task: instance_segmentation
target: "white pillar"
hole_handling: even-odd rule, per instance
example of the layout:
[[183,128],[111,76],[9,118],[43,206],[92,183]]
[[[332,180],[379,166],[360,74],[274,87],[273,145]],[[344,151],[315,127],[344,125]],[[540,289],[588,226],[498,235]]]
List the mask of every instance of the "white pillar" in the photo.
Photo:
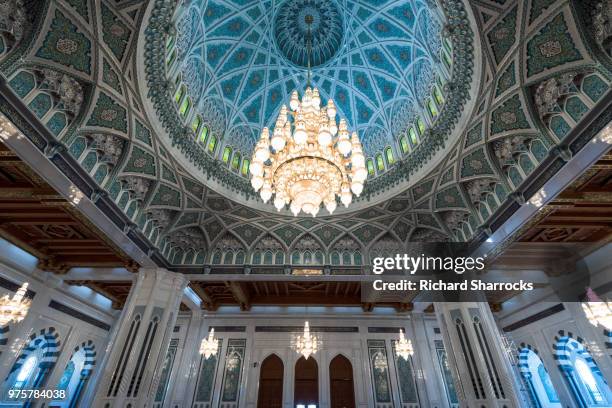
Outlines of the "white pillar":
[[125,407],[138,408],[152,405],[159,378],[172,331],[178,314],[180,303],[187,281],[183,275],[170,272],[164,269],[141,269],[132,290],[112,339],[107,347],[101,380],[97,388],[93,407]]
[[457,392],[461,407],[496,408],[517,408],[521,407],[519,396],[511,364],[502,341],[501,334],[496,325],[488,304],[484,302],[438,302],[434,305],[443,335],[446,350],[449,355],[449,362],[453,368],[453,376],[456,383]]
[[203,320],[201,312],[193,311],[184,345],[184,349],[181,358],[176,375],[177,379],[172,390],[169,390],[172,396],[172,408],[176,405],[183,407],[191,407],[196,386],[196,382],[198,374],[198,363],[200,359],[199,349],[201,341],[204,336],[202,330],[202,322]]

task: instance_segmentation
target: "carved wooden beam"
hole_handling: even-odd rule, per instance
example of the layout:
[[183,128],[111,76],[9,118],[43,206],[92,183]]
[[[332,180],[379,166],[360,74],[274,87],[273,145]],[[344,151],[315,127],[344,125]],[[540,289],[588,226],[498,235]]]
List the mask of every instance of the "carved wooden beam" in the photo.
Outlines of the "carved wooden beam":
[[240,306],[241,311],[247,311],[251,309],[250,297],[247,292],[239,282],[226,282],[227,287],[229,288],[234,298]]

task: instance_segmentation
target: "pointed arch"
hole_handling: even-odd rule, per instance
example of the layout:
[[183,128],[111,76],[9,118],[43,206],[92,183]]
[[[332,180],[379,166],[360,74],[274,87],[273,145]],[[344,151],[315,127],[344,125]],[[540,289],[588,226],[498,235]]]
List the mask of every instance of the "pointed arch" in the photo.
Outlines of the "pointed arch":
[[317,406],[319,405],[318,366],[317,362],[311,355],[307,360],[302,356],[296,361],[294,377],[294,406],[300,404],[307,406],[313,404]]
[[342,354],[338,354],[331,360],[329,365],[330,387],[330,394],[331,408],[355,408],[354,378],[352,362]]
[[262,361],[260,371],[258,397],[257,408],[281,408],[283,404],[283,391],[284,365],[282,359],[274,353],[269,355]]

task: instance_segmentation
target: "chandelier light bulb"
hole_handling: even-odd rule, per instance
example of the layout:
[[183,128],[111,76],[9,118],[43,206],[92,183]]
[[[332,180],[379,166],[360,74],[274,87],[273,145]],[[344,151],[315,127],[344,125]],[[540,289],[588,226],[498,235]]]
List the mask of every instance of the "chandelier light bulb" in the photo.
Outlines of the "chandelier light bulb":
[[318,137],[318,141],[320,145],[326,147],[330,145],[332,141],[332,136],[327,127],[321,127]]
[[249,168],[250,173],[255,177],[259,177],[263,176],[263,162],[258,160],[256,157],[250,165]]
[[253,188],[255,191],[259,191],[262,187],[264,183],[264,181],[263,177],[259,176],[254,176],[251,180],[251,184]]
[[363,182],[366,180],[367,176],[367,171],[365,167],[356,167],[353,171],[352,175],[352,179],[356,181]]
[[337,135],[338,131],[338,128],[334,119],[330,119],[329,124],[329,130],[332,135],[333,136]]
[[338,149],[341,154],[345,156],[348,155],[351,151],[351,143],[348,137],[348,132],[344,131],[341,131],[338,140]]
[[274,201],[274,205],[278,212],[279,211],[285,206],[285,200],[278,196],[277,196]]
[[276,129],[280,130],[278,132],[275,130],[273,138],[271,140],[271,145],[273,149],[277,152],[281,151],[285,146],[286,142],[283,132],[284,128],[282,127]]
[[290,108],[292,111],[296,111],[298,108],[300,104],[299,97],[297,90],[294,90],[291,96],[290,103]]
[[353,181],[352,185],[351,186],[351,190],[355,195],[359,197],[360,196],[362,192],[364,187],[363,183],[357,181]]
[[337,207],[337,202],[336,204],[335,196],[332,200],[331,198],[330,200],[325,202],[325,206],[328,212],[331,214],[335,211]]
[[335,120],[335,118],[337,113],[334,102],[330,99],[329,101],[328,99],[327,110],[327,114],[331,120]]
[[295,344],[296,351],[307,359],[318,351],[319,341],[316,336],[313,336],[310,332],[309,324],[306,320],[304,327],[303,334],[297,336]]
[[311,104],[311,106],[315,108],[320,106],[321,102],[321,101],[318,89],[316,88],[314,88],[313,93]]
[[363,154],[359,151],[357,151],[353,150],[353,152],[351,156],[351,164],[357,168],[365,167],[365,158]]
[[262,163],[269,159],[270,155],[268,142],[262,143],[261,144],[261,140],[257,145],[255,152],[255,158]]
[[272,196],[272,190],[271,186],[269,182],[265,181],[261,190],[260,195],[265,204],[266,203],[268,202]]
[[349,186],[345,184],[343,184],[341,188],[341,192],[340,199],[342,203],[346,207],[348,207],[352,201],[352,194],[351,194]]

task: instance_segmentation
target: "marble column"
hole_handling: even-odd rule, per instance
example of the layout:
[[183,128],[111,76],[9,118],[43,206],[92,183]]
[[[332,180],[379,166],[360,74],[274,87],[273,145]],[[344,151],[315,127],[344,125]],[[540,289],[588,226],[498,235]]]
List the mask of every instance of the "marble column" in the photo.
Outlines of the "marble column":
[[120,319],[113,331],[102,366],[103,372],[97,388],[93,406],[101,408],[121,407],[138,408],[152,405],[172,331],[176,321],[184,289],[188,283],[183,275],[161,269],[141,269],[132,287],[131,292]]
[[522,406],[522,400],[519,394],[511,363],[504,346],[500,332],[496,325],[488,304],[484,302],[436,302],[434,307],[443,335],[443,339],[461,407],[480,408],[518,408]]

